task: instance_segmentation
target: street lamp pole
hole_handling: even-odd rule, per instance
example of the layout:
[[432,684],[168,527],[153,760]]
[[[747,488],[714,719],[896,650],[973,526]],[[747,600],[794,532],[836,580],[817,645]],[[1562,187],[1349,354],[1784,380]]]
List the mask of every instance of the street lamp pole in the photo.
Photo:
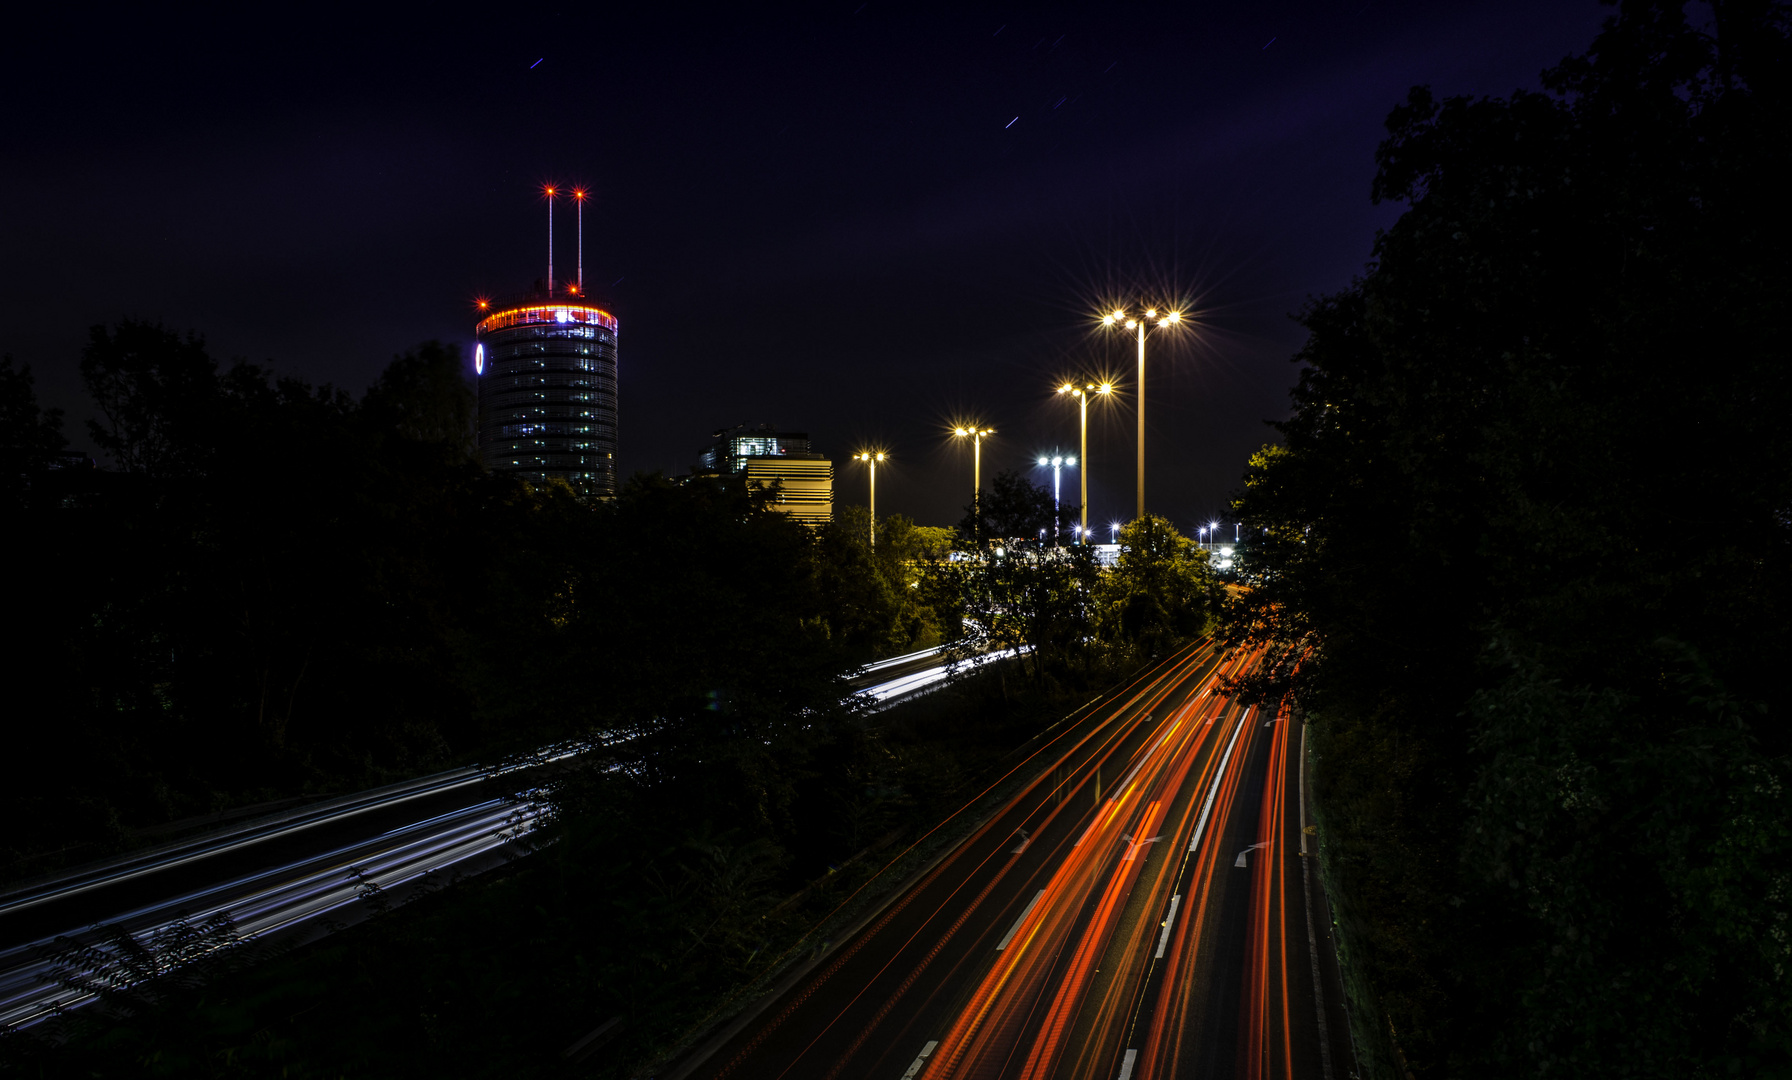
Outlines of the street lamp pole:
[[865,461],[869,466],[870,547],[875,548],[875,480],[877,464],[886,459],[886,454],[882,452],[874,452],[866,451],[853,455],[854,460]]
[[1137,438],[1136,519],[1143,519],[1145,512],[1145,417],[1146,395],[1145,370],[1145,341],[1146,329],[1143,322],[1133,323],[1129,321],[1129,326],[1136,325],[1137,333],[1137,411]]
[[974,446],[974,502],[978,507],[980,513],[980,458],[981,438],[995,434],[994,429],[985,429],[960,427],[955,429],[954,435],[961,437],[969,436],[973,438]]
[[1038,460],[1039,467],[1051,467],[1053,471],[1054,518],[1052,532],[1055,547],[1060,536],[1059,522],[1061,518],[1061,473],[1064,466],[1076,467],[1078,459],[1073,456],[1067,457],[1059,455],[1050,457],[1041,456]]
[[1129,318],[1123,308],[1103,316],[1102,323],[1107,326],[1122,324],[1128,331],[1136,331],[1137,341],[1138,389],[1137,466],[1136,493],[1137,518],[1143,518],[1145,511],[1145,341],[1147,328],[1158,328],[1180,324],[1181,312],[1172,311],[1160,316],[1156,308],[1150,308],[1139,318]]
[[1080,525],[1079,536],[1082,542],[1087,542],[1086,538],[1089,531],[1088,521],[1087,414],[1088,403],[1092,394],[1110,395],[1113,391],[1111,383],[1104,382],[1100,384],[1089,383],[1080,389],[1071,383],[1067,382],[1058,388],[1057,393],[1073,395],[1078,401],[1080,418],[1079,458],[1082,462],[1080,477]]

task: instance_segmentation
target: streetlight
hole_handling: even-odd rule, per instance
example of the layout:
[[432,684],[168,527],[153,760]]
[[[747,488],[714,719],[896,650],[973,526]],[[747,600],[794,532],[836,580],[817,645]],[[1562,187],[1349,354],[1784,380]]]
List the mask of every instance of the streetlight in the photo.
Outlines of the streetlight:
[[1078,399],[1080,415],[1080,439],[1079,452],[1084,465],[1080,474],[1081,533],[1088,534],[1087,453],[1087,409],[1090,396],[1094,394],[1109,395],[1114,391],[1111,383],[1105,382],[1099,384],[1089,383],[1080,389],[1067,381],[1055,391],[1060,394],[1070,394]]
[[1117,545],[1117,534],[1121,527],[1120,523],[1116,522],[1110,523],[1111,542]]
[[982,438],[995,434],[994,429],[982,429],[974,427],[959,427],[954,430],[954,435],[960,437],[972,437],[974,444],[974,502],[980,513],[980,450]]
[[1055,543],[1058,537],[1058,522],[1061,515],[1061,473],[1063,466],[1076,467],[1077,457],[1050,456],[1042,456],[1037,459],[1039,467],[1052,467],[1054,478],[1054,505],[1053,538]]
[[1199,541],[1198,546],[1205,548],[1207,529],[1205,525],[1198,527],[1198,537]]
[[869,464],[870,539],[870,545],[875,548],[875,477],[877,464],[884,461],[886,457],[886,453],[865,451],[853,455],[853,460],[863,461]]
[[1177,326],[1181,320],[1181,312],[1170,311],[1161,315],[1155,308],[1147,309],[1141,317],[1129,317],[1122,307],[1102,317],[1102,325],[1110,327],[1122,324],[1127,331],[1136,331],[1138,364],[1137,492],[1137,517],[1142,518],[1145,512],[1145,342],[1147,330]]
[[1210,551],[1217,550],[1217,531],[1220,524],[1216,521],[1211,521],[1209,525]]

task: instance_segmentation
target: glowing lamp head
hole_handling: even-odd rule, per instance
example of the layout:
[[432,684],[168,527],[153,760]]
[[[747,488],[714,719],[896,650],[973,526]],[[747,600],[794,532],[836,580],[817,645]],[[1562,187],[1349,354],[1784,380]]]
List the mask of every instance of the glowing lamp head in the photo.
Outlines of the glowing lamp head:
[[581,188],[575,188],[572,193],[574,198],[581,201],[586,198],[587,192]]
[[1059,393],[1075,393],[1075,389],[1071,384],[1067,383],[1058,388],[1056,392]]
[[544,192],[547,197],[551,198],[556,195],[557,191],[556,187],[552,185],[546,185],[544,188]]
[[1158,315],[1155,309],[1148,309],[1145,314],[1147,318],[1154,318]]
[[1103,317],[1102,321],[1104,325],[1111,326],[1116,322],[1117,317],[1113,314],[1108,314]]
[[1116,309],[1112,314],[1113,320],[1118,321],[1125,318],[1125,313],[1123,309]]
[[1064,459],[1066,465],[1071,466],[1076,466],[1076,460],[1075,456],[1069,456]]
[[1180,322],[1181,317],[1181,313],[1174,311],[1167,313],[1165,319],[1172,324]]
[[954,435],[962,437],[970,435],[970,432],[966,429],[962,427],[955,429]]
[[1103,383],[1097,388],[1097,392],[1104,394],[1110,394],[1114,391],[1111,383]]
[[1125,323],[1126,329],[1135,329],[1138,325],[1137,320],[1128,319]]
[[875,460],[880,462],[885,460],[886,455],[881,452],[875,455]]
[[484,351],[483,344],[476,345],[475,358],[475,366],[476,374],[483,375],[484,363]]
[[1049,465],[1051,461],[1047,458],[1042,456],[1043,457],[1038,458],[1038,465],[1042,467]]

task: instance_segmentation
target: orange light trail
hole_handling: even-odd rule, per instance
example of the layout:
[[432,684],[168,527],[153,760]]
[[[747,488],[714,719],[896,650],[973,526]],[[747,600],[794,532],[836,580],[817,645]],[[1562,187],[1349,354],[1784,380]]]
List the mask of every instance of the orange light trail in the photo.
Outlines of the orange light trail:
[[[1101,767],[1121,744],[1143,721],[1142,717],[1117,726],[1107,721],[1074,740],[1068,738],[1077,730],[1073,725],[1051,738],[935,828],[912,843],[889,864],[841,902],[842,907],[852,902],[857,894],[930,836],[979,805],[984,796],[1024,769],[1039,770],[1036,776],[1014,799],[1021,800],[1041,794],[1056,773],[1070,767],[1073,761],[1084,754],[1092,755],[1083,765]],[[730,1075],[772,1031],[801,1008],[806,998],[850,957],[863,943],[894,918],[927,885],[947,872],[995,826],[995,816],[978,828],[911,887],[869,929],[859,935],[825,968],[820,977],[789,1002],[713,1075],[721,1077]],[[1212,652],[1209,646],[1139,677],[1130,696],[1107,706],[1115,718],[1138,706],[1147,713],[1176,689],[1195,665]],[[936,946],[880,1008],[879,1015],[886,1014],[940,949]],[[1045,829],[1061,814],[1069,812],[1069,803],[1060,799],[1037,828]],[[1032,951],[1024,947],[1009,949],[1008,957],[1017,958]],[[1032,928],[1023,935],[1029,942],[1038,928],[1036,919]],[[845,1003],[847,1007],[862,995],[862,990]],[[935,1053],[933,1061],[939,1062],[945,1055]],[[823,1034],[833,1026],[831,1022],[822,1029]],[[800,1053],[791,1066],[802,1059]],[[962,916],[953,926],[962,924]],[[835,1016],[844,1015],[844,1007]]]
[[[1008,1057],[1009,1021],[1043,985],[1056,957],[1068,947],[1072,955],[1059,977],[1017,1076],[1033,1078],[1058,1074],[1068,1033],[1077,1027],[1092,980],[1116,932],[1147,857],[1127,858],[1147,845],[1122,846],[1122,822],[1136,840],[1145,841],[1157,833],[1173,801],[1188,788],[1188,774],[1216,733],[1230,735],[1233,728],[1186,722],[1206,713],[1205,695],[1195,695],[1170,714],[1122,783],[1127,786],[1104,805],[1056,872],[1007,955],[988,972],[935,1053],[928,1077],[982,1075]],[[1113,978],[1089,1022],[1107,1033],[1118,1027],[1138,979]],[[1194,828],[1195,799],[1184,799],[1174,828],[1158,842],[1171,851],[1187,844]],[[1085,927],[1072,941],[1073,924],[1106,869],[1112,871]],[[1103,1071],[1086,1050],[1109,1039],[1079,1039],[1084,1048],[1070,1075],[1098,1075]],[[1122,953],[1148,939],[1155,928],[1151,923],[1135,921]],[[1224,675],[1236,673],[1255,658],[1237,657],[1203,683],[1211,690]],[[1168,875],[1157,873],[1151,892],[1167,902]],[[1208,754],[1203,779],[1214,769],[1216,755]],[[1129,798],[1143,791],[1131,814],[1125,812]],[[1236,718],[1247,724],[1248,713]]]
[[[1287,718],[1226,697],[1221,688],[1262,662],[1261,651],[1221,653],[1211,643],[1179,653],[1097,708],[1092,702],[958,812],[968,814],[1001,784],[1020,788],[940,858],[723,1063],[705,1076],[838,1077],[900,1073],[899,1054],[917,1080],[993,1078],[1114,1080],[1126,1060],[1133,1080],[1215,1071],[1263,1080],[1291,1080],[1295,1066],[1291,971],[1287,919],[1300,916],[1301,893],[1288,888],[1291,739]],[[754,1057],[771,1033],[800,1010],[817,1011],[798,1039]],[[857,951],[907,907],[899,934],[870,954]],[[815,992],[846,965],[857,965],[830,994]],[[925,891],[925,908],[908,906]]]

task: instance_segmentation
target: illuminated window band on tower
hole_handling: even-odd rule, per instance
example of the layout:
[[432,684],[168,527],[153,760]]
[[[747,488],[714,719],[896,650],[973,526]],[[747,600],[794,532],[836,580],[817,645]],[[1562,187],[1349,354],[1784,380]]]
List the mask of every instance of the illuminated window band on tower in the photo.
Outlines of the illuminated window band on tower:
[[[504,301],[481,300],[474,363],[478,386],[478,446],[482,462],[493,472],[505,472],[536,485],[561,478],[582,496],[608,497],[617,492],[617,319],[607,311],[587,303],[581,280],[556,286],[551,276],[529,294]],[[578,190],[581,231],[584,193]],[[551,211],[555,190],[547,188]]]

